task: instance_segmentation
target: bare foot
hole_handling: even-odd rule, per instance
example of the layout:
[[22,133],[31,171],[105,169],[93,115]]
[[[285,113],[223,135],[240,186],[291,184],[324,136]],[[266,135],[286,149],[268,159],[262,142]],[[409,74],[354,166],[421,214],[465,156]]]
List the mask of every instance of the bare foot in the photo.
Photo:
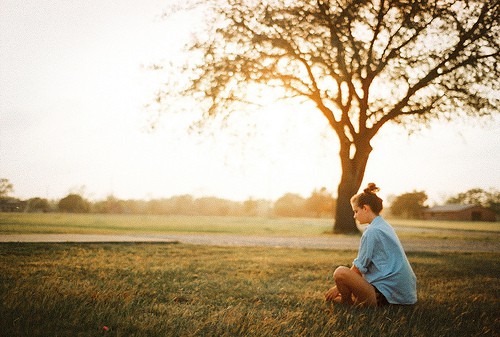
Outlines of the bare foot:
[[337,303],[340,303],[341,301],[341,296],[336,286],[334,286],[326,292],[325,296],[325,300],[329,302],[330,301]]

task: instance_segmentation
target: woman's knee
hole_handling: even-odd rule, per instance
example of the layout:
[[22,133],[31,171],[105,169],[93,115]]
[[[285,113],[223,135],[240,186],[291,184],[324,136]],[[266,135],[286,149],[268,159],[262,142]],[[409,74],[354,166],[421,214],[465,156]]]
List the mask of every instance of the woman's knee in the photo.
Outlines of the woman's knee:
[[351,271],[350,268],[344,266],[340,266],[336,268],[333,275],[334,279],[336,282],[340,281],[345,280],[348,275]]

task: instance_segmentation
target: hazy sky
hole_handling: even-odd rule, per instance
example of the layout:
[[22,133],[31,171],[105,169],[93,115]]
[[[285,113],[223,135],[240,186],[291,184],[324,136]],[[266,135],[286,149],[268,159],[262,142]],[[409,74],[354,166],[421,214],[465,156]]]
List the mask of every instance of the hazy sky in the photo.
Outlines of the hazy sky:
[[[159,18],[169,0],[90,0],[86,1],[68,0],[37,1],[0,0],[0,178],[8,178],[14,185],[14,196],[21,198],[40,197],[59,199],[71,192],[78,192],[91,199],[100,199],[112,194],[120,198],[152,198],[186,194],[197,196],[214,196],[242,200],[250,197],[276,199],[288,191],[308,196],[314,188],[326,187],[335,192],[340,176],[337,140],[319,112],[277,106],[233,121],[236,126],[213,135],[190,135],[185,131],[189,121],[178,115],[164,115],[156,132],[146,132],[151,116],[143,106],[151,102],[161,82],[159,75],[143,67],[175,56],[188,28],[197,24],[197,17],[184,18],[174,25]],[[373,149],[364,182],[375,181],[382,189],[382,196],[424,189],[434,202],[474,187],[500,188],[498,164],[500,160],[499,124],[497,120],[479,124],[470,122],[437,125],[409,138],[402,129],[390,127],[382,130],[373,142]],[[258,126],[249,129],[246,124]]]

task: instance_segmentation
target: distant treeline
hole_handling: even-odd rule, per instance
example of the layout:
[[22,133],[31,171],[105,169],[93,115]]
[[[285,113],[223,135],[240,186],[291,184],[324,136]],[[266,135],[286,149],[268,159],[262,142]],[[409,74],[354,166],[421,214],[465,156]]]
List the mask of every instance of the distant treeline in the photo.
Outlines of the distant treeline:
[[331,194],[324,188],[318,190],[314,190],[308,198],[304,198],[298,194],[288,193],[284,195],[276,201],[251,199],[241,202],[213,197],[204,197],[196,198],[190,195],[183,195],[166,198],[147,200],[124,200],[111,196],[99,201],[90,201],[78,194],[70,194],[58,201],[51,201],[41,198],[34,198],[23,201],[12,197],[0,198],[0,211],[9,212],[60,212],[83,213],[120,214],[186,215],[229,216],[267,216],[302,217],[332,217],[335,205],[335,201]]
[[[82,213],[119,214],[189,215],[224,216],[269,216],[292,217],[333,217],[336,205],[336,201],[326,188],[316,189],[306,198],[294,193],[287,193],[275,201],[251,198],[241,202],[214,197],[204,197],[196,198],[190,195],[183,195],[150,200],[123,200],[111,195],[103,200],[89,201],[80,194],[72,193],[59,200],[49,200],[37,197],[26,200],[22,200],[9,196],[13,191],[13,186],[6,178],[0,178],[0,212],[59,212]],[[424,191],[415,191],[389,197],[387,201],[391,205],[383,211],[395,217],[413,219],[421,219],[428,208],[427,202],[428,196]],[[484,190],[480,188],[475,188],[446,199],[445,204],[479,205],[495,212],[496,216],[500,218],[500,192],[496,189]]]

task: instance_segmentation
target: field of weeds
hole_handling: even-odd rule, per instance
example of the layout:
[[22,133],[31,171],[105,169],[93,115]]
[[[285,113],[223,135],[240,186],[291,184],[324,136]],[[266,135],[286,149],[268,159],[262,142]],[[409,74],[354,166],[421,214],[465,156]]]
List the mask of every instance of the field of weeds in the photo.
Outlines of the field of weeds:
[[409,258],[418,278],[419,303],[414,306],[395,306],[365,309],[331,305],[324,302],[323,294],[332,285],[332,272],[337,265],[349,265],[357,253],[350,251],[341,251],[255,247],[214,247],[177,244],[76,244],[62,243],[50,244],[2,243],[0,247],[0,336],[399,336],[493,336],[500,331],[500,282],[500,253],[465,254],[410,253]]

